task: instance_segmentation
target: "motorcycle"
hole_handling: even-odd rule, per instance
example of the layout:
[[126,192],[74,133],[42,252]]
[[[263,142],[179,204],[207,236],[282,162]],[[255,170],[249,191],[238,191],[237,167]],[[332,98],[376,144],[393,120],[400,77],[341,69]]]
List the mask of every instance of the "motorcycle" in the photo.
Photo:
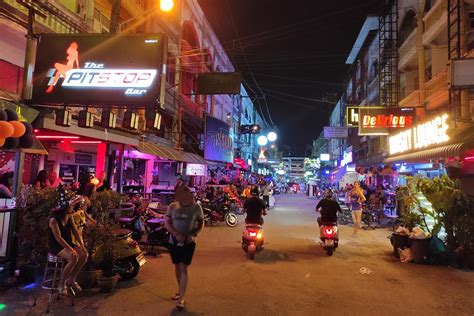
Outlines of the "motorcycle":
[[323,248],[326,252],[328,256],[332,256],[334,252],[338,245],[338,228],[337,223],[323,223],[320,227],[320,234],[321,244]]
[[247,224],[243,232],[242,241],[242,249],[247,253],[247,257],[251,260],[254,260],[256,253],[260,252],[263,248],[264,241],[263,234],[263,226],[256,224]]
[[238,219],[236,214],[231,211],[228,204],[224,202],[217,202],[212,205],[209,200],[203,199],[205,200],[198,200],[198,202],[202,207],[204,215],[204,221],[205,225],[211,225],[217,222],[224,222],[230,227],[234,227],[238,225]]
[[[113,231],[115,237],[112,242],[112,246],[114,255],[114,263],[113,270],[119,274],[122,279],[129,280],[134,278],[139,272],[141,267],[147,262],[137,242],[131,238],[132,232],[125,229],[118,229]],[[94,250],[92,256],[92,261],[96,267],[100,267],[102,261],[104,250],[102,246],[100,246]]]

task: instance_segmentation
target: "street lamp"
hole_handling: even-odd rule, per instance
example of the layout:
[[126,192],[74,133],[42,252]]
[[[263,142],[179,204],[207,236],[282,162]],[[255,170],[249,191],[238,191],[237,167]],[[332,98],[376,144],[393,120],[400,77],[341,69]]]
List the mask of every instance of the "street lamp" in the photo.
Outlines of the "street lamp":
[[267,136],[268,141],[273,142],[277,140],[277,134],[274,132],[272,131],[268,133]]
[[164,12],[171,12],[169,11],[173,10],[174,6],[175,5],[174,0],[160,0],[160,10]]
[[263,135],[262,135],[258,137],[257,140],[258,145],[263,146],[267,145],[268,141],[267,137]]

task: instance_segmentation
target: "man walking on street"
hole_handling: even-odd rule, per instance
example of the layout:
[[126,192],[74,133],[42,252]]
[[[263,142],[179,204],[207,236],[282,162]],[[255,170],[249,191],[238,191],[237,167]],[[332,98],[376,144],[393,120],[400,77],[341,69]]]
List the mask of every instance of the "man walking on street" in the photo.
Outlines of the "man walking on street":
[[175,265],[175,272],[179,288],[179,292],[174,295],[172,299],[177,301],[176,307],[180,308],[184,308],[185,304],[184,298],[188,281],[188,266],[191,264],[196,245],[195,238],[203,227],[204,221],[203,212],[201,206],[194,201],[193,194],[188,187],[184,186],[176,187],[176,202],[171,203],[168,209],[165,227],[170,233],[170,241],[169,250],[173,264]]

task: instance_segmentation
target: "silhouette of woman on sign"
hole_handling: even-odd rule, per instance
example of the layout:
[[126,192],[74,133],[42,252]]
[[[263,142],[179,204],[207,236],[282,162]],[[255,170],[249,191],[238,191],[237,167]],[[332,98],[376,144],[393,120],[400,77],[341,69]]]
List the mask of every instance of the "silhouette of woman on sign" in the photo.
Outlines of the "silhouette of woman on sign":
[[53,81],[51,83],[46,91],[47,93],[51,93],[52,92],[55,85],[61,76],[65,76],[67,71],[68,71],[74,68],[74,64],[76,64],[77,68],[80,68],[79,63],[79,55],[77,50],[78,46],[76,42],[72,42],[68,48],[66,52],[67,54],[67,63],[66,65],[59,63],[55,63],[54,66],[56,70]]

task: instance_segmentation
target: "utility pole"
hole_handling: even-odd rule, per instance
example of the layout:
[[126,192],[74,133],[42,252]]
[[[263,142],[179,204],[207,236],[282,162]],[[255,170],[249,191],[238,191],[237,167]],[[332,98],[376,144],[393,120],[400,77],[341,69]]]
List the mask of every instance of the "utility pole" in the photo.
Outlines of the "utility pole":
[[111,34],[114,34],[118,32],[119,27],[119,23],[121,6],[121,0],[112,0],[112,4],[111,17],[109,30]]
[[177,43],[177,54],[175,63],[175,82],[177,97],[174,98],[175,105],[176,111],[176,122],[172,125],[177,127],[176,131],[177,132],[173,131],[173,135],[177,134],[176,143],[175,143],[177,148],[182,148],[182,117],[181,94],[181,58],[181,49],[182,27],[182,20],[184,5],[185,0],[180,0],[178,7],[177,17],[178,21],[178,25],[179,29]]

